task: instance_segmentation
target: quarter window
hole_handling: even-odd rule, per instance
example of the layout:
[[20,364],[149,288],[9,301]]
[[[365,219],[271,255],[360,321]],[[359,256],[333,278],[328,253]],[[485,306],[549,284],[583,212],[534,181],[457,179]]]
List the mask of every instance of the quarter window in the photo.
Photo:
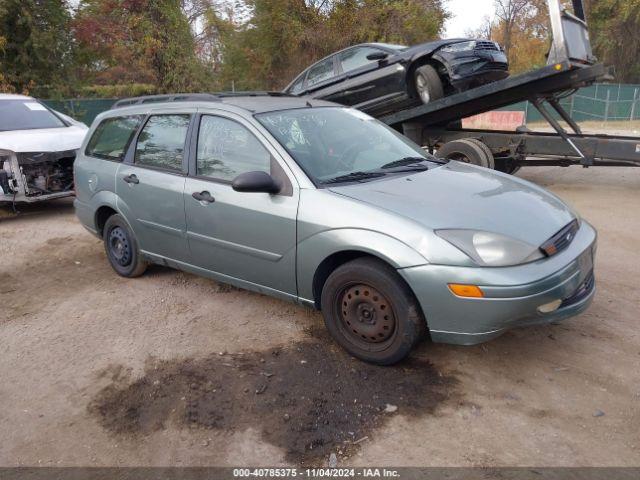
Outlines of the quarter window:
[[375,62],[367,59],[367,55],[380,52],[380,50],[369,47],[360,47],[358,48],[353,48],[345,51],[339,54],[339,61],[343,72],[351,71],[371,63]]
[[307,87],[313,86],[334,76],[334,71],[333,56],[332,58],[327,59],[312,67],[309,71],[307,81]]
[[197,159],[197,175],[227,181],[231,181],[240,174],[252,171],[262,171],[270,173],[271,157],[269,153],[256,137],[245,127],[235,121],[222,117],[206,115],[202,117],[198,136]]
[[288,93],[295,94],[299,93],[303,88],[303,84],[305,77],[305,75],[303,75],[289,88]]
[[126,117],[116,117],[103,120],[97,127],[88,143],[86,150],[86,155],[110,160],[119,161],[123,160],[129,145],[142,120],[142,116],[128,116]]
[[159,115],[151,116],[138,137],[135,154],[135,164],[177,171],[182,171],[183,158],[185,141],[190,118],[186,113],[179,115]]

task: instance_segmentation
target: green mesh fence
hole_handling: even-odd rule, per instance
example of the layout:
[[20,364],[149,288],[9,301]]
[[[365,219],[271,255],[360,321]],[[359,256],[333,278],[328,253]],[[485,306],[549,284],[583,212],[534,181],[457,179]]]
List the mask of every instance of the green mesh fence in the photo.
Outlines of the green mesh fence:
[[67,115],[88,125],[90,125],[98,114],[109,109],[118,99],[113,98],[111,99],[79,99],[57,100],[43,100],[41,101],[51,108]]
[[[583,88],[560,102],[576,121],[599,121],[603,122],[640,120],[640,85],[624,84],[597,84],[592,86]],[[526,112],[527,123],[545,121],[540,114],[530,102],[522,102],[499,109],[509,111],[522,111]]]

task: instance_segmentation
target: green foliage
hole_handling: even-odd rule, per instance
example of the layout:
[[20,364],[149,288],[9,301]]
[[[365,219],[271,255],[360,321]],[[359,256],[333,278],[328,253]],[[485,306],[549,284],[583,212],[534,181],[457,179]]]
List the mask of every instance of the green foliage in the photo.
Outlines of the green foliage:
[[4,88],[26,93],[30,92],[41,95],[49,95],[59,92],[65,92],[73,63],[73,37],[70,30],[71,16],[66,0],[0,0],[0,35],[2,39],[0,51],[0,70],[2,74],[0,85],[5,84]]
[[85,82],[96,85],[103,84],[112,86],[138,84],[156,85],[155,92],[196,91],[206,89],[213,85],[203,63],[196,55],[195,41],[191,27],[182,9],[180,0],[82,0],[75,21],[75,33],[80,45]]
[[160,92],[157,86],[153,84],[139,83],[126,83],[124,84],[100,85],[89,85],[78,88],[78,93],[80,97],[97,98],[114,98],[131,97],[156,94]]
[[589,0],[587,9],[592,39],[596,56],[602,61],[615,67],[616,82],[629,83],[640,83],[640,37],[638,33],[640,29],[640,0]]
[[374,41],[411,44],[437,38],[447,16],[440,0],[338,0],[331,2],[320,2],[320,8],[313,3],[302,0],[251,0],[251,17],[239,24],[225,20],[211,11],[206,20],[213,33],[219,36],[221,46],[219,52],[218,79],[223,88],[229,89],[233,83],[236,89],[280,89],[311,63],[337,50],[353,44]]

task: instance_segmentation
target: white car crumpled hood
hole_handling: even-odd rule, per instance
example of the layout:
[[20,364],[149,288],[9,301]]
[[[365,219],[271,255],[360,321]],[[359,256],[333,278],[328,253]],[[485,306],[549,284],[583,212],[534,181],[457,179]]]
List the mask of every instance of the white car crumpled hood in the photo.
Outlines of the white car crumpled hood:
[[88,130],[87,127],[74,125],[67,127],[43,129],[4,131],[0,132],[0,150],[9,150],[16,153],[33,152],[54,152],[78,149],[81,145]]

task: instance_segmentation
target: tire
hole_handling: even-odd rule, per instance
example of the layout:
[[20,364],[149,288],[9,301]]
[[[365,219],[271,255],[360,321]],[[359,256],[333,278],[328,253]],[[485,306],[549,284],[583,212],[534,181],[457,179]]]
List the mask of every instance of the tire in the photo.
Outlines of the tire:
[[452,160],[456,160],[488,168],[493,168],[494,164],[494,160],[488,148],[483,148],[479,145],[472,139],[462,139],[449,142],[445,144],[437,150],[436,157]]
[[487,168],[495,169],[495,162],[494,158],[493,153],[488,146],[478,139],[473,138],[469,138],[464,140],[468,141],[466,142],[470,142],[480,147],[484,151],[488,166]]
[[423,65],[415,70],[414,77],[414,85],[413,85],[416,97],[423,104],[427,104],[433,101],[444,97],[444,89],[443,84],[436,70],[430,65]]
[[141,258],[135,236],[122,216],[117,213],[107,219],[103,231],[103,239],[106,253],[110,264],[117,274],[129,278],[137,277],[143,274],[147,267],[147,263]]
[[326,327],[336,342],[353,356],[370,363],[381,365],[391,365],[405,358],[411,350],[426,334],[427,326],[418,303],[410,289],[393,268],[381,261],[371,258],[360,258],[347,263],[334,270],[326,281],[321,294],[321,307]]

